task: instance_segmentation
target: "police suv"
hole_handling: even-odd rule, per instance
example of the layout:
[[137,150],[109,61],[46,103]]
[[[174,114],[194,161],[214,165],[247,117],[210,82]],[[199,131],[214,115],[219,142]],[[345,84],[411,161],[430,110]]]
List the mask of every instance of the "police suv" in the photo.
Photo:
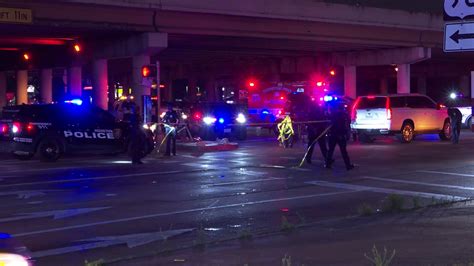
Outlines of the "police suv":
[[[37,153],[44,161],[55,161],[65,153],[75,153],[80,152],[102,154],[113,154],[129,151],[131,131],[130,122],[117,122],[113,115],[99,108],[88,105],[83,105],[81,100],[55,104],[33,105],[22,105],[5,107],[0,118],[0,140],[9,144],[11,152],[20,159],[30,159]],[[147,139],[143,148],[143,157],[151,152],[155,146],[152,132],[141,128]]]

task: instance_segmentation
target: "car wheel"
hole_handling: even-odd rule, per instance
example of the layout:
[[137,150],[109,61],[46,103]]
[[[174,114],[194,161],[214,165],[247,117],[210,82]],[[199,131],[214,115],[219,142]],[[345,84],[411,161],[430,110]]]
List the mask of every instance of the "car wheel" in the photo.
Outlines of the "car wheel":
[[466,126],[469,130],[470,129],[472,128],[472,118],[473,117],[469,118],[466,124]]
[[60,157],[62,153],[62,145],[61,145],[59,140],[51,138],[46,138],[41,141],[38,146],[38,152],[41,158],[41,160],[46,161],[52,162],[57,161]]
[[448,141],[451,140],[452,136],[452,132],[451,123],[449,120],[446,120],[444,123],[443,128],[439,135],[440,139],[444,141]]
[[414,126],[410,123],[406,123],[404,124],[403,124],[401,132],[401,142],[404,143],[409,143],[413,141],[415,134],[414,130]]

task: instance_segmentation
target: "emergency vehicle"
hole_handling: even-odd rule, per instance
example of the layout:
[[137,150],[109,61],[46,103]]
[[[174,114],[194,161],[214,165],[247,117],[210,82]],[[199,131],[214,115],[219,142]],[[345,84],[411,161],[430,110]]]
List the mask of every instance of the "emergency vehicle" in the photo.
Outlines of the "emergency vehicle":
[[[64,153],[81,153],[114,154],[129,151],[130,138],[132,129],[130,123],[125,121],[117,121],[113,115],[99,108],[89,105],[83,105],[81,100],[77,99],[56,104],[30,105],[22,105],[5,107],[0,118],[1,137],[8,144],[12,153],[19,159],[29,159],[37,154],[45,161],[57,161]],[[151,152],[154,148],[154,140],[152,132],[140,126],[140,130],[144,130],[147,139],[146,144],[143,148],[143,157]]]

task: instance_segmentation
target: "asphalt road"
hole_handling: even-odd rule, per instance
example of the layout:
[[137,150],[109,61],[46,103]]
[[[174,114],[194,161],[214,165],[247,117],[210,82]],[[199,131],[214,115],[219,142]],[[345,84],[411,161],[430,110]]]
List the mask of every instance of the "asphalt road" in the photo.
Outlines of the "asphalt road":
[[189,252],[206,242],[262,232],[280,231],[284,216],[290,224],[318,222],[342,219],[358,214],[357,208],[364,203],[379,209],[388,195],[396,194],[404,196],[406,204],[411,204],[413,198],[419,199],[420,204],[428,204],[436,200],[462,200],[474,196],[474,161],[473,157],[474,135],[465,131],[460,145],[438,141],[437,136],[420,137],[413,144],[401,144],[391,138],[386,138],[369,145],[356,143],[349,145],[349,152],[357,168],[347,173],[337,150],[334,170],[324,169],[317,150],[312,165],[296,168],[304,152],[301,145],[288,150],[279,147],[275,141],[263,140],[242,142],[236,151],[195,154],[183,154],[167,159],[151,155],[142,166],[132,166],[126,157],[102,156],[65,158],[55,163],[45,163],[37,161],[19,161],[3,157],[0,161],[0,231],[11,234],[30,249],[37,265],[84,265],[85,260],[94,261],[102,259],[119,262],[123,259],[148,255],[166,250],[190,247]]

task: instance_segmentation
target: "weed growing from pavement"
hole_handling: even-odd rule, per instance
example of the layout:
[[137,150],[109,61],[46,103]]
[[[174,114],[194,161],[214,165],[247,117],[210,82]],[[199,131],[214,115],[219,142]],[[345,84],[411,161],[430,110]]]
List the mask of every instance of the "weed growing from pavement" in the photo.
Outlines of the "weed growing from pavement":
[[85,266],[100,266],[105,265],[105,261],[102,259],[98,260],[89,262],[87,259],[84,263]]
[[373,207],[366,203],[364,203],[360,205],[359,206],[357,210],[359,215],[364,216],[371,216],[374,212]]
[[403,197],[399,195],[394,194],[390,194],[384,201],[382,210],[385,212],[399,212],[403,210],[404,202],[405,201]]
[[384,249],[383,254],[379,252],[376,246],[374,245],[372,249],[372,257],[370,257],[366,254],[364,254],[365,257],[376,266],[389,266],[396,254],[396,250],[392,251],[391,255],[389,255],[387,250],[384,246]]
[[289,256],[286,254],[282,259],[282,266],[291,266],[292,264],[291,260],[291,256]]
[[281,230],[285,232],[290,232],[294,230],[295,229],[295,225],[289,222],[287,217],[286,216],[282,216],[281,221]]

